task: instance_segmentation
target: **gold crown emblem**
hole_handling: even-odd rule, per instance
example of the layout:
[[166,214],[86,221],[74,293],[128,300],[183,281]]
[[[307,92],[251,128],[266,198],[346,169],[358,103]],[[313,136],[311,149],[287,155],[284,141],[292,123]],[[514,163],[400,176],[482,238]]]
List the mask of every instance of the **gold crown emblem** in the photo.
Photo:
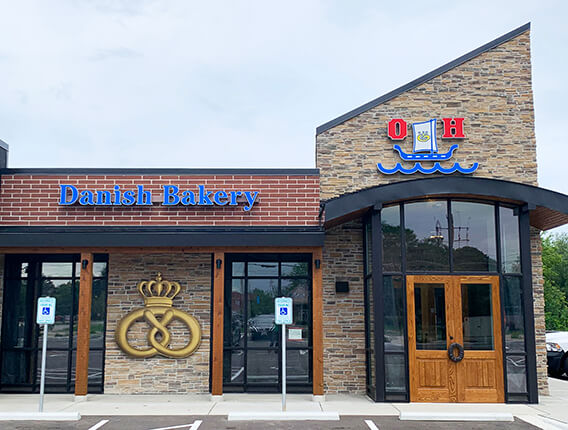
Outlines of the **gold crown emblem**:
[[144,299],[145,305],[146,307],[159,306],[163,306],[172,307],[173,299],[179,292],[181,288],[180,284],[176,282],[171,282],[163,279],[161,274],[159,272],[154,280],[138,282],[137,289]]

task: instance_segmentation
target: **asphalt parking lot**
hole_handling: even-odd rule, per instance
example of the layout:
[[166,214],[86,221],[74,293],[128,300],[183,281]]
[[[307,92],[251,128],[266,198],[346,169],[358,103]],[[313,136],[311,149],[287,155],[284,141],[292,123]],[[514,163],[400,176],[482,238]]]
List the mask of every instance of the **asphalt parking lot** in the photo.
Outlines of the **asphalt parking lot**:
[[2,429],[17,430],[39,429],[84,430],[228,430],[300,429],[305,430],[345,430],[349,429],[362,430],[388,430],[392,429],[419,430],[431,429],[441,430],[470,429],[474,430],[497,429],[534,429],[538,428],[519,420],[512,422],[423,422],[401,421],[396,417],[383,417],[343,416],[340,421],[292,421],[228,422],[226,417],[222,416],[189,417],[155,416],[123,416],[103,417],[87,416],[76,422],[53,422],[43,421],[28,422],[5,421],[0,424]]

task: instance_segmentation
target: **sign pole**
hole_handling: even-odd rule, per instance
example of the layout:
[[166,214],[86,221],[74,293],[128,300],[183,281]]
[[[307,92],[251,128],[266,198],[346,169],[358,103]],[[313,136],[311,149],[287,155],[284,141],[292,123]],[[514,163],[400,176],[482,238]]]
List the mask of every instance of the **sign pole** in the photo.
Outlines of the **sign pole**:
[[43,412],[44,396],[45,377],[46,363],[46,354],[47,342],[48,324],[43,324],[43,338],[42,353],[41,372],[40,389],[39,412]]
[[37,311],[36,322],[39,326],[43,326],[43,341],[42,350],[41,371],[40,388],[39,411],[41,413],[43,412],[46,363],[46,355],[48,336],[48,325],[55,323],[55,317],[56,299],[51,297],[39,297],[37,303]]
[[286,324],[281,324],[282,330],[282,411],[285,412],[286,410]]

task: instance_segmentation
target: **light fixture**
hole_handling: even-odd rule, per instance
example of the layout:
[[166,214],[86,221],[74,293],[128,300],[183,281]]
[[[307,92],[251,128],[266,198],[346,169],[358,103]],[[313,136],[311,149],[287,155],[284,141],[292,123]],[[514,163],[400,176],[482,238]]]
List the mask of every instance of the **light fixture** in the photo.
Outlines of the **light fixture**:
[[88,266],[88,261],[89,260],[85,259],[83,260],[82,261],[82,269],[86,269]]
[[222,261],[221,259],[217,259],[216,262],[216,268],[219,269],[220,269],[222,265]]
[[315,266],[317,270],[318,268],[319,270],[321,263],[320,259],[316,259],[314,263],[315,263]]

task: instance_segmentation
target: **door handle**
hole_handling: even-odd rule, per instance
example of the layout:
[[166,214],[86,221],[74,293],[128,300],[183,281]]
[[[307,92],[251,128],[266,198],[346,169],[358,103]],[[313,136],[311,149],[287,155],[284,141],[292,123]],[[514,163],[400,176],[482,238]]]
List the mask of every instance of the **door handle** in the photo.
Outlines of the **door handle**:
[[[462,345],[456,342],[454,342],[449,346],[448,351],[448,356],[450,360],[457,363],[463,360],[464,356],[464,349]],[[458,354],[457,357],[454,353],[454,349],[458,349]]]

